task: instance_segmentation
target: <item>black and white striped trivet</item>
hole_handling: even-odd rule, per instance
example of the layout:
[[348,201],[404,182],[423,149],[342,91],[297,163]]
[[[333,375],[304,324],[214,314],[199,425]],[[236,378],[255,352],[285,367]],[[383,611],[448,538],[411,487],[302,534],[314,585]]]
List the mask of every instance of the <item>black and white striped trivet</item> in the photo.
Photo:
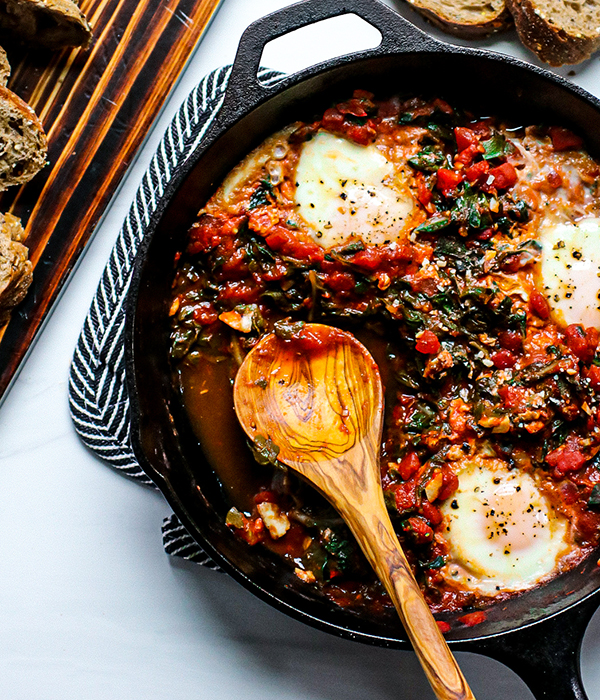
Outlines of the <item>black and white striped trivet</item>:
[[[138,190],[104,271],[76,347],[70,372],[69,393],[71,415],[79,436],[90,449],[113,467],[143,484],[153,485],[136,460],[130,444],[129,402],[126,388],[124,351],[125,303],[136,253],[153,213],[156,209],[175,168],[187,158],[201,140],[221,107],[231,67],[216,70],[205,77],[186,99],[164,135]],[[212,568],[218,568],[192,539],[176,516],[172,515],[164,520],[162,527],[164,549],[168,553],[204,564]],[[262,83],[276,82],[282,74],[262,68],[258,75]]]

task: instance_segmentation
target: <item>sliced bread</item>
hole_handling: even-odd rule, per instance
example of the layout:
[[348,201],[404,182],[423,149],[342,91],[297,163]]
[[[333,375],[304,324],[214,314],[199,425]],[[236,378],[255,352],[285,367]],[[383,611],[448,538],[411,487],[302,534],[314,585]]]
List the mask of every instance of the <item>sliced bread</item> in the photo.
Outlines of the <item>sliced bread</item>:
[[502,30],[508,27],[512,22],[510,14],[507,9],[505,0],[407,0],[411,6],[437,26],[448,33],[465,38],[480,38]]
[[11,68],[7,56],[6,51],[0,46],[0,86],[6,86],[11,73]]
[[67,47],[88,46],[92,36],[92,30],[85,16],[76,3],[71,0],[0,0],[0,31],[3,36],[7,36],[13,41],[17,40],[28,45],[56,49]]
[[600,46],[600,4],[589,0],[570,1],[566,0],[507,0],[507,5],[514,18],[515,25],[521,41],[544,61],[553,66],[578,63],[590,57]]
[[24,298],[32,280],[32,265],[28,258],[28,248],[21,242],[24,237],[24,232],[19,219],[11,214],[0,214],[0,328],[9,321],[11,310]]
[[41,123],[32,108],[14,93],[4,86],[0,86],[0,192],[10,186],[22,184],[28,181],[46,164],[47,146],[47,140]]

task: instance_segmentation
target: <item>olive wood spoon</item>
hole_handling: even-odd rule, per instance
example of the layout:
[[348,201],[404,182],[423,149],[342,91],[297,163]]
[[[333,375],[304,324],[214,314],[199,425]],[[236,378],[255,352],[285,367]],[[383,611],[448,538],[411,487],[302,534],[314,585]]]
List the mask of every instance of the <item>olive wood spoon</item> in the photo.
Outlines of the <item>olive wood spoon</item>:
[[323,493],[342,516],[391,597],[434,692],[440,700],[470,699],[474,698],[419,589],[395,533],[384,503],[378,459],[383,417],[383,391],[378,367],[366,348],[350,334],[325,325],[307,324],[288,340],[269,333],[248,353],[237,374],[234,387],[235,410],[242,427],[251,440],[267,437],[279,449],[277,460],[296,470]]

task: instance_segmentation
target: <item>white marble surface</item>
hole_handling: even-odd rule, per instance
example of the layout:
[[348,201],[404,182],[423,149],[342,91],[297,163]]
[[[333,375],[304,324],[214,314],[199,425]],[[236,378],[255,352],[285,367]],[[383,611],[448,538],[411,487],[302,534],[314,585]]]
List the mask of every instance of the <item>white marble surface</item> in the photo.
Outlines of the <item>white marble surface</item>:
[[[109,252],[149,159],[168,121],[194,84],[209,70],[232,61],[240,34],[252,20],[288,4],[285,0],[226,0],[133,167],[0,410],[0,564],[0,696],[5,700],[186,700],[216,698],[254,700],[406,700],[434,698],[412,654],[368,647],[320,633],[271,609],[227,577],[187,563],[169,560],[161,548],[160,523],[169,510],[161,496],[116,474],[85,450],[76,436],[68,414],[67,381],[70,359],[85,315]],[[335,30],[330,27],[295,45],[278,42],[266,55],[269,65],[289,72],[313,62],[323,48],[334,54],[357,49],[372,42],[374,32],[348,20]],[[501,664],[473,654],[457,655],[478,700],[524,700],[533,697],[520,680]],[[583,644],[583,677],[590,698],[600,698],[600,670],[595,661],[600,651],[600,619],[595,616]],[[600,96],[600,66],[597,57],[576,69],[573,79]],[[531,59],[511,34],[479,44]],[[387,2],[425,27],[397,0]]]

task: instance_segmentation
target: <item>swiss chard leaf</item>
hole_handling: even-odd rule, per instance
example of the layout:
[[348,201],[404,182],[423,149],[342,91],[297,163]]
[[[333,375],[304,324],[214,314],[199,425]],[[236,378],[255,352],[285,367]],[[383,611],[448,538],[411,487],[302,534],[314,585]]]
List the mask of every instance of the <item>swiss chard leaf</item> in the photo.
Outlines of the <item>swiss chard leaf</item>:
[[263,179],[251,195],[248,206],[248,210],[252,210],[261,206],[268,206],[274,202],[274,193],[272,183],[267,179]]
[[500,158],[510,152],[511,148],[504,135],[496,132],[491,138],[480,143],[484,149],[483,157],[487,160],[491,160],[496,158]]

